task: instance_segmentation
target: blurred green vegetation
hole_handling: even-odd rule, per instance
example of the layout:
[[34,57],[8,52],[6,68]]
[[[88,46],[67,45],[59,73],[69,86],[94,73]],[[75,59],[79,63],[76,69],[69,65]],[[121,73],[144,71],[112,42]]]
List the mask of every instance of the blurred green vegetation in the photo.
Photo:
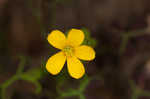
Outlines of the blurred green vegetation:
[[[23,56],[19,56],[20,60],[20,63],[16,72],[17,73],[5,81],[1,84],[0,85],[0,90],[1,88],[0,95],[1,99],[6,99],[7,92],[7,88],[13,84],[15,82],[19,80],[22,80],[26,82],[29,82],[35,85],[36,86],[35,93],[35,94],[39,95],[38,94],[42,93],[42,86],[39,80],[48,75],[49,76],[45,69],[45,62],[42,62],[42,65],[35,68],[29,69],[29,70],[24,72],[24,69],[26,65],[27,59],[27,57]],[[79,80],[75,80],[71,79],[68,75],[67,69],[65,67],[62,72],[57,76],[54,77],[56,82],[56,91],[58,95],[57,99],[64,99],[68,97],[77,96],[80,98],[78,99],[86,99],[84,92],[85,91],[87,87],[93,79],[102,78],[101,75],[92,76],[88,76],[88,74],[86,74],[83,78]],[[120,45],[119,54],[122,55],[125,51],[127,47],[130,38],[140,36],[144,34],[144,30],[139,30],[135,31],[131,31],[126,33],[121,33],[121,41]],[[144,90],[140,88],[135,84],[133,80],[129,80],[130,87],[131,91],[131,99],[137,99],[141,96],[146,96],[150,97],[150,92]],[[32,8],[33,16],[36,16],[36,21],[37,19],[38,24],[40,24],[41,30],[42,35],[46,35],[44,26],[42,23],[41,14],[40,9],[35,9],[32,5],[33,2],[29,0],[28,2],[29,6],[29,8]],[[91,35],[90,31],[86,28],[82,28],[85,34],[85,39],[83,43],[83,44],[91,46],[94,48],[97,46],[98,41],[94,38],[91,37]],[[6,51],[5,50],[6,46],[7,47],[5,35],[4,33],[0,33],[0,50]],[[67,82],[71,81],[78,83],[78,88],[73,88],[71,87],[65,90],[65,91],[61,89]],[[53,5],[54,5],[53,13],[52,15],[54,19],[55,17],[55,7],[56,3],[58,3],[65,4],[70,2],[73,0],[56,0]],[[0,63],[0,70],[2,66]]]
[[122,40],[121,38],[120,50],[119,51],[120,55],[122,55],[126,49],[128,44],[128,41],[132,38],[139,36],[145,35],[146,31],[145,30],[147,29],[141,29],[143,30],[130,31],[125,33],[121,33],[121,36]]
[[[86,97],[84,93],[88,85],[90,84],[91,80],[99,78],[104,79],[99,76],[101,75],[97,75],[97,77],[89,77],[87,73],[82,79],[78,80],[74,80],[68,76],[67,68],[64,68],[62,72],[57,76],[55,76],[56,84],[56,90],[58,95],[57,99],[64,99],[67,97],[78,96],[79,98],[80,99],[86,99]],[[40,82],[39,81],[40,79],[48,74],[45,69],[44,66],[45,66],[45,62],[43,61],[41,66],[37,68],[33,68],[25,72],[24,73],[24,68],[26,64],[27,60],[27,57],[21,56],[19,56],[20,60],[20,62],[17,70],[15,75],[14,75],[10,78],[4,82],[0,85],[1,91],[1,99],[6,99],[7,92],[7,88],[13,84],[15,82],[19,80],[23,80],[34,84],[36,87],[35,94],[38,94],[42,92],[42,86]],[[141,96],[150,96],[150,92],[146,91],[143,90],[137,87],[133,80],[130,80],[129,82],[131,89],[131,99],[137,99]],[[132,37],[136,36],[141,35],[141,33],[139,34],[136,32],[140,32],[138,31],[135,32],[137,33],[129,33],[123,34],[122,39],[120,50],[121,55],[125,50],[129,39]],[[82,28],[85,34],[85,39],[83,43],[84,44],[89,45],[93,47],[94,47],[97,45],[97,41],[93,38],[92,38],[88,29],[84,28]],[[75,88],[75,89],[71,87],[65,90],[61,90],[62,86],[65,86],[66,82],[71,81],[78,82],[78,88]],[[11,97],[9,98],[11,99]]]
[[1,99],[7,99],[5,98],[7,94],[7,88],[13,84],[15,82],[19,80],[22,80],[27,81],[34,84],[36,87],[35,93],[37,94],[41,92],[42,88],[41,85],[38,80],[42,77],[43,73],[44,72],[40,69],[42,68],[35,68],[30,70],[26,72],[22,72],[24,71],[24,67],[26,63],[26,57],[22,56],[20,56],[20,62],[17,70],[15,75],[14,75],[10,78],[4,82],[0,85],[1,93]]
[[130,82],[131,90],[132,94],[131,92],[131,99],[137,99],[142,96],[150,97],[150,92],[148,91],[146,91],[142,89],[137,86],[136,85],[133,80],[128,81]]
[[[46,73],[45,66],[44,67],[45,63],[46,62],[42,62],[42,66],[39,66],[41,67],[31,69],[25,72],[24,73],[24,68],[26,64],[28,57],[23,56],[19,56],[20,59],[20,63],[17,70],[15,75],[14,75],[10,78],[4,82],[0,85],[1,91],[1,98],[3,99],[7,99],[5,98],[7,94],[7,88],[13,84],[15,82],[19,80],[23,80],[34,84],[36,87],[35,93],[38,94],[41,92],[42,88],[42,87],[39,81],[42,77],[44,77],[47,72]],[[59,95],[58,99],[59,98],[61,98],[73,96],[79,96],[80,98],[81,99],[86,99],[84,95],[84,93],[83,93],[86,88],[86,87],[89,83],[91,79],[91,77],[90,79],[87,75],[82,79],[80,80],[81,84],[80,82],[79,87],[78,89],[74,89],[70,88],[68,89],[69,91],[65,92],[61,91],[58,87],[63,85],[61,84],[66,84],[62,82],[70,81],[68,80],[72,79],[68,76],[67,72],[68,73],[66,68],[62,69],[64,70],[56,77],[57,86],[56,84],[57,89],[56,89]],[[96,45],[96,40],[92,38],[91,39],[90,32],[87,30],[89,29],[83,28],[83,30],[85,34],[85,40],[83,44],[89,45],[93,47],[97,46]]]

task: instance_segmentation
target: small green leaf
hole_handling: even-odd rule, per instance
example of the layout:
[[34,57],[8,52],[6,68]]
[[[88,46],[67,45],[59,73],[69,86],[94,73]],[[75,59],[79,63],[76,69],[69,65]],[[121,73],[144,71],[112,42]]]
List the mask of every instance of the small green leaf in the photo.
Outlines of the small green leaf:
[[96,47],[97,43],[96,39],[92,38],[91,35],[90,31],[88,29],[84,28],[82,28],[83,33],[84,31],[85,36],[85,40],[83,41],[83,45],[88,45],[92,47]]
[[22,79],[29,80],[33,81],[38,80],[42,77],[43,73],[40,68],[36,68],[29,70],[29,71],[22,74],[21,77]]

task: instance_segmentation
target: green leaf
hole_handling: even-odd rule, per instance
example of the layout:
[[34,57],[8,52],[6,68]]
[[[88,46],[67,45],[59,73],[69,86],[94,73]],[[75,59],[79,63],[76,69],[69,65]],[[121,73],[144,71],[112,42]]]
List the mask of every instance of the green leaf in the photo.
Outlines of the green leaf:
[[36,68],[29,70],[29,71],[22,74],[21,77],[23,80],[35,81],[40,79],[42,77],[43,73],[40,68]]
[[83,31],[85,36],[85,40],[83,41],[83,45],[88,45],[92,47],[96,47],[97,43],[96,39],[92,38],[91,35],[90,31],[88,29],[84,28],[82,28],[82,32]]

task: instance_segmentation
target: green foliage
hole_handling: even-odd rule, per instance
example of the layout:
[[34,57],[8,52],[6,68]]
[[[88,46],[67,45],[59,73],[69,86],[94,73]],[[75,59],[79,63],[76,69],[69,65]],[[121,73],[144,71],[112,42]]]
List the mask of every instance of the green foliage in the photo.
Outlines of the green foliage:
[[[135,37],[144,35],[146,33],[144,28],[143,30],[142,28],[142,30],[131,31],[126,33],[122,33],[121,38],[122,38],[120,46],[120,50],[119,51],[121,56],[123,53],[124,53],[127,47],[128,43],[130,39]],[[137,99],[141,96],[146,96],[150,97],[150,92],[148,91],[146,91],[142,89],[137,86],[136,85],[133,80],[130,80],[129,83],[130,84],[132,93],[131,94],[131,99]]]
[[23,78],[21,79],[27,80],[33,82],[31,81],[36,81],[40,79],[42,77],[42,73],[41,69],[37,68],[33,69],[32,69],[24,73],[23,73],[21,77]]
[[122,55],[126,49],[128,42],[130,39],[131,38],[143,35],[145,34],[145,29],[143,29],[141,30],[133,31],[125,33],[122,33],[121,35],[121,39],[120,50],[119,51],[120,55]]
[[[80,82],[79,87],[78,89],[74,89],[70,88],[66,91],[62,91],[60,90],[61,86],[63,86],[64,83],[65,85],[65,77],[62,78],[63,82],[60,81],[58,81],[62,83],[61,84],[59,83],[60,85],[57,86],[57,91],[59,95],[58,99],[63,99],[67,97],[78,96],[79,98],[80,99],[86,99],[85,94],[84,96],[84,92],[86,88],[89,85],[90,81],[95,77],[90,78],[86,75],[82,80],[81,78],[81,84]],[[139,31],[129,32],[121,35],[123,36],[121,36],[122,38],[120,49],[120,54],[123,54],[127,46],[128,42],[131,37],[134,37],[139,36],[144,34],[143,31],[144,30],[137,30]],[[133,81],[130,81],[131,89],[132,90],[131,99],[137,99],[141,96],[150,96],[150,92],[146,91],[141,89],[136,86]],[[81,29],[84,31],[85,35],[85,40],[83,44],[89,45],[93,47],[97,46],[96,45],[96,40],[92,38],[91,39],[90,32],[85,28]],[[61,77],[63,76],[62,74]]]
[[[36,87],[35,93],[38,94],[41,92],[42,88],[42,87],[39,81],[47,72],[45,69],[45,61],[42,62],[42,66],[37,68],[33,68],[25,72],[24,71],[24,66],[26,65],[27,59],[26,57],[22,56],[20,56],[20,62],[18,66],[18,68],[15,75],[14,75],[10,78],[2,83],[0,86],[0,94],[1,99],[6,99],[7,92],[7,88],[13,84],[15,82],[19,80],[23,80],[34,84]],[[88,77],[88,75],[85,75],[82,79],[78,80],[73,80],[73,82],[79,82],[78,87],[79,88],[74,88],[70,87],[65,90],[65,91],[61,89],[66,83],[68,81],[72,81],[72,80],[68,75],[68,73],[67,68],[64,68],[62,72],[57,76],[55,76],[56,80],[56,90],[58,94],[58,99],[62,99],[70,97],[75,96],[79,97],[79,99],[86,99],[85,95],[84,93],[87,87],[93,79],[101,78],[100,80],[104,79],[103,78],[99,76],[101,75],[96,75],[96,77]],[[127,46],[128,42],[130,39],[130,38],[138,36],[143,35],[143,30],[139,30],[139,31],[125,33],[121,35],[122,40],[120,46],[120,54],[123,54]],[[136,86],[136,85],[131,79],[130,83],[131,87],[131,93],[132,91],[131,98],[132,99],[137,99],[141,96],[146,96],[150,97],[150,92],[144,90]],[[91,34],[88,29],[84,28],[82,28],[82,29],[85,34],[85,39],[83,43],[83,44],[88,45],[94,47],[96,47],[97,43],[96,39],[92,38],[91,35]]]
[[94,47],[96,47],[97,43],[96,39],[92,38],[91,35],[90,31],[88,29],[84,28],[82,28],[83,31],[85,35],[85,40],[84,40],[83,44],[88,45]]
[[37,94],[41,92],[42,88],[38,80],[42,77],[42,73],[41,68],[35,68],[30,70],[26,72],[23,72],[26,61],[26,58],[24,56],[20,56],[20,63],[18,67],[18,69],[15,75],[14,75],[10,78],[4,82],[0,85],[1,91],[1,99],[5,99],[5,98],[7,91],[6,89],[11,85],[18,80],[22,80],[27,81],[34,84],[36,87],[35,93]]
[[131,95],[131,99],[137,99],[141,96],[146,96],[150,97],[150,92],[144,90],[136,86],[137,85],[133,82],[135,81],[130,80],[130,84],[132,93]]
[[[58,99],[63,99],[67,97],[76,96],[77,96],[81,99],[86,99],[85,94],[84,96],[84,92],[91,80],[91,78],[89,78],[86,74],[86,77],[85,75],[83,79],[81,79],[79,86],[79,88],[78,89],[74,89],[70,88],[66,90],[68,91],[61,91],[58,87],[57,90],[59,93],[58,92],[59,96]],[[60,85],[59,87],[61,87]]]

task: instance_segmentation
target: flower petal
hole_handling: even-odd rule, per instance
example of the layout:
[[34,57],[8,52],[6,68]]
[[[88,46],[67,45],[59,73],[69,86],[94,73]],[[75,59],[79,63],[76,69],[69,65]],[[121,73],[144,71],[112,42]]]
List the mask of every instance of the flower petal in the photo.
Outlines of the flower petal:
[[46,66],[47,71],[54,75],[57,75],[62,69],[65,63],[66,59],[66,57],[63,52],[59,52],[57,53],[48,59]]
[[68,38],[67,38],[70,45],[74,46],[78,46],[83,42],[84,38],[84,34],[81,30],[77,29],[71,29],[68,34]]
[[66,38],[64,34],[60,31],[59,30],[55,30],[53,31],[49,34],[47,40],[48,38],[49,43],[56,48],[61,49],[63,49],[66,43]]
[[79,58],[80,59],[89,61],[94,59],[95,57],[95,53],[94,49],[89,46],[83,45],[82,46],[76,47],[75,50],[75,56]]
[[82,77],[84,75],[85,71],[83,64],[79,61],[81,60],[79,60],[75,57],[68,57],[67,60],[67,65],[69,73],[73,78],[78,79]]

